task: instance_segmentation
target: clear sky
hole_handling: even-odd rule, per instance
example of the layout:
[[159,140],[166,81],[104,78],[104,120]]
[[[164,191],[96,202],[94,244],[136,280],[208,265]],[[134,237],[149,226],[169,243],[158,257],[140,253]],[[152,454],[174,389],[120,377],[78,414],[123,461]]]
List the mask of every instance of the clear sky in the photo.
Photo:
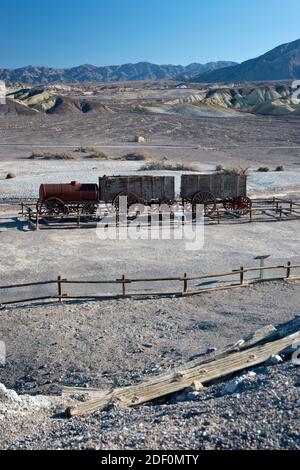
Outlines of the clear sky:
[[60,67],[67,67],[88,63],[98,66],[143,61],[148,61],[160,64],[172,63],[185,65],[192,62],[205,62],[219,60],[232,60],[240,62],[266,52],[279,44],[292,41],[300,38],[300,0],[292,0],[117,0],[15,0],[11,2],[1,0],[0,7],[0,67],[14,68],[29,65],[46,65]]

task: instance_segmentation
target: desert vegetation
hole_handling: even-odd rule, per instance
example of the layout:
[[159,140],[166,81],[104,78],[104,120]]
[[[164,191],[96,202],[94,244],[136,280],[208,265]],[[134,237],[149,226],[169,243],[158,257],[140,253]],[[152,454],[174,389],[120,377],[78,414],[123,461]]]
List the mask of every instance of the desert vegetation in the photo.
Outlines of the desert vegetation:
[[152,158],[154,157],[150,154],[145,152],[137,151],[136,152],[132,152],[125,154],[125,155],[118,158],[117,157],[118,160],[129,161],[146,161],[154,159]]
[[201,171],[199,167],[190,163],[180,162],[169,162],[165,160],[158,160],[150,162],[149,162],[141,167],[139,171],[189,171],[196,172]]
[[71,153],[67,152],[60,152],[62,153],[56,152],[42,151],[38,151],[40,150],[32,152],[32,153],[29,158],[29,159],[34,160],[74,160],[75,158]]
[[86,158],[95,159],[109,160],[111,158],[107,153],[100,149],[92,148],[86,148],[84,152],[84,153],[88,154],[86,156]]
[[[216,171],[218,171],[223,174],[234,175],[242,175],[249,176],[250,172],[250,168],[248,167],[239,166],[227,169],[221,166],[223,165],[219,165],[216,167]],[[219,171],[218,168],[221,167],[221,168]]]
[[270,167],[268,166],[262,166],[258,168],[257,171],[260,172],[268,172],[270,171]]

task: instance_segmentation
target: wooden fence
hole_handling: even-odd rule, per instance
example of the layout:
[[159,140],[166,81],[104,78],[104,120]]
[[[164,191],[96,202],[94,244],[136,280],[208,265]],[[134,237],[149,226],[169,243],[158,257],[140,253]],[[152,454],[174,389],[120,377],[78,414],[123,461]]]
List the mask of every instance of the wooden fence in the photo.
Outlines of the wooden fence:
[[[55,300],[61,302],[65,300],[80,299],[101,300],[127,298],[142,297],[161,297],[165,296],[178,297],[183,297],[218,291],[250,286],[255,283],[270,281],[295,280],[300,280],[300,274],[292,275],[292,271],[300,268],[300,264],[293,264],[289,261],[285,264],[260,267],[242,267],[228,272],[202,275],[190,276],[186,273],[181,276],[171,277],[129,278],[124,274],[117,279],[111,280],[70,280],[58,275],[57,279],[51,280],[0,286],[0,292],[4,290],[16,290],[29,287],[41,287],[47,285],[56,285],[56,292],[52,295],[48,295],[4,301],[0,301],[0,305],[6,305],[36,301],[51,300]],[[64,291],[67,285],[119,285],[121,289],[119,294],[112,294],[106,293],[102,295],[70,295]],[[171,291],[142,291],[129,292],[129,286],[138,283],[151,283],[153,284],[167,282],[179,282],[181,286],[181,290]],[[217,279],[223,282],[222,286],[214,287],[191,288],[190,282],[195,281],[212,280],[210,279]],[[263,273],[270,271],[274,272],[279,270],[284,271],[283,275],[265,278],[263,277]],[[260,278],[246,279],[246,273],[260,272]],[[227,277],[237,277],[234,281],[232,279],[226,280]]]
[[[239,222],[258,222],[271,221],[278,222],[286,220],[300,220],[300,203],[296,201],[276,198],[271,199],[253,199],[251,208],[246,215],[240,216],[234,212],[228,211],[219,204],[213,213],[205,216],[205,223],[215,223],[220,224],[224,221],[229,220]],[[32,229],[37,230],[42,228],[46,228],[49,223],[45,225],[42,216],[39,215],[35,208],[36,204],[26,203],[21,202],[20,216],[24,218]],[[71,222],[75,220],[75,226],[79,227],[83,225],[90,225],[94,226],[99,221],[99,217],[88,214],[83,214],[78,211],[77,213],[64,215],[62,221],[65,222]],[[183,210],[182,223],[185,224],[184,211]],[[148,224],[152,223],[151,215],[148,219]],[[174,217],[171,217],[170,224],[174,223]],[[54,226],[58,228],[58,219],[55,224]]]

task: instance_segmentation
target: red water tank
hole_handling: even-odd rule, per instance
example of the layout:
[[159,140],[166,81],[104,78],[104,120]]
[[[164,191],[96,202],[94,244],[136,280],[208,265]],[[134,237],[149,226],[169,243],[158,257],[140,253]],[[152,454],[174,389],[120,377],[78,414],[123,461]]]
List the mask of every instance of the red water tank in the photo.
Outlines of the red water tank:
[[39,191],[39,201],[43,202],[47,199],[52,198],[56,198],[60,199],[65,202],[71,202],[90,201],[97,202],[99,199],[99,192],[98,185],[94,184],[82,184],[76,181],[72,181],[71,183],[65,184],[41,184]]

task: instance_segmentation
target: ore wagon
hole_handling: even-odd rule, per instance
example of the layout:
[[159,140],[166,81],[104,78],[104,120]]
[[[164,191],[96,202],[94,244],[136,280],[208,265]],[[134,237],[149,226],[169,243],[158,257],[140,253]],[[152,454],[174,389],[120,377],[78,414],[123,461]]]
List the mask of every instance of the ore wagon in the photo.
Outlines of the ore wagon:
[[183,203],[190,203],[194,206],[198,204],[203,204],[207,215],[213,213],[216,209],[218,203],[221,203],[227,211],[232,211],[241,215],[247,214],[251,208],[251,199],[247,197],[247,176],[233,173],[221,173],[201,174],[194,174],[182,175],[181,180],[181,197]]
[[41,184],[39,191],[39,199],[37,203],[37,212],[45,219],[54,220],[73,213],[79,214],[92,215],[96,213],[99,201],[99,190],[97,184],[82,184],[76,181],[72,181],[71,183],[65,184]]
[[126,196],[128,206],[138,204],[149,205],[155,203],[173,205],[175,198],[175,181],[174,177],[166,176],[148,176],[104,176],[99,178],[99,189],[100,199],[106,203],[111,203],[116,206],[118,206],[120,196]]

